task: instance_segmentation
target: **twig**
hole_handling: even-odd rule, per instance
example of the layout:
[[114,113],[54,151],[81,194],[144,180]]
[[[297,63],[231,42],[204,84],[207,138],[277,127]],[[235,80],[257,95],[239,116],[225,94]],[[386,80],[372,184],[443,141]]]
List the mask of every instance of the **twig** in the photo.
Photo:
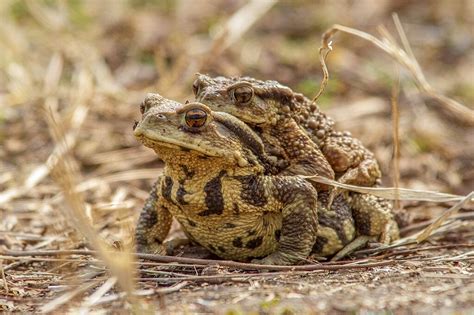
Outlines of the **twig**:
[[167,282],[172,281],[181,281],[183,280],[197,282],[205,282],[220,283],[225,281],[242,282],[247,282],[251,278],[276,278],[281,276],[296,275],[306,275],[310,273],[324,272],[324,270],[298,271],[292,271],[267,272],[253,273],[227,274],[220,275],[198,276],[193,276],[189,275],[185,277],[179,278],[139,278],[136,280],[145,281]]
[[[169,263],[184,263],[196,265],[216,265],[226,267],[231,267],[246,270],[263,270],[286,271],[303,271],[326,270],[354,269],[363,268],[367,268],[390,265],[396,263],[392,261],[362,264],[338,265],[311,264],[307,265],[287,266],[263,265],[222,260],[201,259],[172,256],[166,256],[150,254],[137,253],[135,257],[142,259],[146,259],[154,261]],[[97,251],[81,250],[49,250],[47,251],[26,251],[22,252],[10,251],[5,252],[7,255],[19,257],[20,256],[43,256],[66,255],[96,255]]]

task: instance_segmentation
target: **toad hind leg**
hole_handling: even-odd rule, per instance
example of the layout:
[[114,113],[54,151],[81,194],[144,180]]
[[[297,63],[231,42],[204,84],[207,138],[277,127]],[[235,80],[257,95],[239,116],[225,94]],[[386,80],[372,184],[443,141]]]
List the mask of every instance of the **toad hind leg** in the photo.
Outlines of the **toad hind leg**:
[[[271,139],[276,138],[280,140],[280,144],[285,150],[286,155],[291,162],[288,168],[283,171],[279,174],[285,176],[298,175],[317,175],[334,180],[335,176],[334,171],[318,146],[316,146],[306,132],[301,129],[296,122],[292,120],[288,120],[272,129],[270,137],[265,134],[263,136]],[[319,190],[327,190],[330,188],[323,184],[314,182],[315,187]]]
[[136,228],[135,233],[136,248],[137,252],[159,254],[163,254],[165,250],[163,246],[163,242],[167,235],[170,229],[172,221],[172,215],[164,205],[160,201],[159,193],[161,192],[161,178],[159,178],[157,182],[154,184],[149,197],[146,201],[144,206],[140,214]]
[[387,244],[399,238],[399,233],[398,226],[393,216],[392,206],[389,201],[369,194],[352,193],[351,196],[351,205],[358,235],[377,236],[380,242]]
[[311,251],[316,239],[317,228],[318,224],[317,215],[317,193],[313,186],[304,180],[297,177],[276,177],[274,183],[276,190],[275,197],[282,202],[282,229],[278,249],[274,252],[262,259],[255,259],[251,261],[254,263],[272,265],[290,265],[307,258]]

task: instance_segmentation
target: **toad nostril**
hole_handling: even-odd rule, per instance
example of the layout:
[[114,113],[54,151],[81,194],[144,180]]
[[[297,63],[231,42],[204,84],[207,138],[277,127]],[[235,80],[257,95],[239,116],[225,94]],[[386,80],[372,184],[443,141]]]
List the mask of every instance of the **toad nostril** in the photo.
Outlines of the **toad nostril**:
[[138,124],[138,121],[135,120],[132,128],[134,129],[132,130],[135,130]]

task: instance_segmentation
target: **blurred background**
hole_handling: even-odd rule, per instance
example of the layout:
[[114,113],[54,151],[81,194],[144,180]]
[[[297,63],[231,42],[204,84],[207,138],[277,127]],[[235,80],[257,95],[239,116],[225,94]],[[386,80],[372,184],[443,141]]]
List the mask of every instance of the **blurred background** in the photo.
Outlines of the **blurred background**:
[[[261,79],[276,80],[311,98],[317,93],[322,77],[318,56],[321,34],[335,23],[355,28],[378,36],[377,27],[382,24],[397,38],[391,14],[397,13],[426,78],[437,91],[458,101],[471,109],[474,102],[474,0],[419,1],[415,0],[263,1],[221,0],[217,1],[85,0],[1,0],[0,5],[0,208],[1,217],[0,230],[7,231],[3,246],[9,249],[76,248],[82,246],[58,211],[64,204],[60,190],[50,178],[45,162],[57,148],[49,133],[45,117],[49,111],[61,125],[76,163],[78,190],[84,193],[88,217],[101,235],[111,243],[129,241],[135,219],[161,166],[153,152],[139,145],[132,135],[132,123],[139,118],[139,104],[148,92],[156,92],[179,101],[192,100],[192,84],[196,72],[229,76],[247,75]],[[327,60],[330,76],[329,83],[319,102],[322,109],[335,119],[339,130],[349,130],[376,154],[384,174],[384,184],[392,187],[394,179],[391,102],[392,89],[400,82],[398,105],[400,113],[400,186],[465,194],[474,187],[473,147],[474,129],[443,113],[441,106],[422,97],[409,75],[389,56],[368,42],[339,32],[334,38],[333,49]],[[416,214],[420,221],[447,206],[403,202],[405,209],[424,209]]]

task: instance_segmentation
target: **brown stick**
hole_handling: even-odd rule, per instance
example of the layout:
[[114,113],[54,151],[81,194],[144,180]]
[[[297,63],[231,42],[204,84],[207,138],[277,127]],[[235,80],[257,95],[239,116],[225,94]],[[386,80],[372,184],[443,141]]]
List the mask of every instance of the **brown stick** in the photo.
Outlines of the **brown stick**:
[[[292,266],[263,265],[222,260],[215,260],[191,258],[137,253],[136,257],[140,259],[145,259],[167,263],[182,263],[198,265],[216,265],[225,267],[229,267],[246,270],[261,270],[284,271],[304,271],[327,270],[355,269],[368,268],[391,265],[397,263],[394,261],[388,261],[373,263],[359,264],[333,265],[315,264]],[[4,253],[0,253],[15,257],[32,256],[46,256],[69,255],[96,255],[96,251],[84,250],[49,250],[45,251],[25,251],[21,252],[17,251],[7,251]]]

